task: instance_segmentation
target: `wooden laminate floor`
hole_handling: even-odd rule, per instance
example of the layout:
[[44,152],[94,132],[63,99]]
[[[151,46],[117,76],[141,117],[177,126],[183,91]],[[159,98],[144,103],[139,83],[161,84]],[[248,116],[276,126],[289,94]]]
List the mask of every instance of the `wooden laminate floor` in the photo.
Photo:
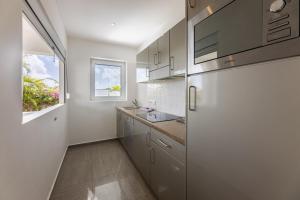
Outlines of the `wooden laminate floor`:
[[114,141],[110,141],[92,144],[69,148],[67,152],[57,179],[53,190],[51,196],[50,200],[155,200],[151,192],[130,160],[119,142],[115,140]]

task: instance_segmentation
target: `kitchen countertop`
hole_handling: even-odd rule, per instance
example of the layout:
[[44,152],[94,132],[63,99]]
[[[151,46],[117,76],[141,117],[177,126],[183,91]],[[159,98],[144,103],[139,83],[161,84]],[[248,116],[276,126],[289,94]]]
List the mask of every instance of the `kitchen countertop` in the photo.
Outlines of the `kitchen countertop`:
[[176,120],[160,122],[153,123],[146,120],[136,115],[142,111],[138,109],[126,109],[122,107],[117,107],[117,109],[123,112],[149,126],[159,131],[168,136],[174,140],[178,142],[183,145],[185,145],[186,135],[186,129],[185,124],[177,122]]

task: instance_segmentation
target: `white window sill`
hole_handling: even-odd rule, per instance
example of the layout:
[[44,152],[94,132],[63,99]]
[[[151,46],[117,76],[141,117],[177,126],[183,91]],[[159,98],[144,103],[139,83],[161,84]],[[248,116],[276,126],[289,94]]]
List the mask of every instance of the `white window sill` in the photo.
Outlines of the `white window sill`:
[[32,112],[23,112],[23,117],[22,124],[25,124],[46,114],[63,106],[65,105],[63,104],[59,104],[52,106],[48,108],[44,109],[40,111]]

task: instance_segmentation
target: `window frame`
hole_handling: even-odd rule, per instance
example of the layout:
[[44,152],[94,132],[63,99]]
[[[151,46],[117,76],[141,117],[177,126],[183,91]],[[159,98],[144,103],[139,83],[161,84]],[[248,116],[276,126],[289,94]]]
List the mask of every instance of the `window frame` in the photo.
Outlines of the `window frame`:
[[[118,60],[102,58],[98,58],[92,57],[90,60],[90,100],[93,101],[127,101],[127,62],[122,60]],[[121,87],[120,96],[95,96],[95,66],[98,65],[105,65],[120,66],[121,70],[120,79]]]
[[[66,95],[67,91],[66,80],[67,76],[66,61],[66,52],[62,44],[57,35],[50,34],[44,25],[29,3],[25,0],[24,0],[22,4],[22,18],[25,17],[33,26],[37,32],[43,38],[46,43],[53,51],[56,56],[59,60],[59,90],[60,94],[59,99],[59,103],[41,110],[30,113],[24,112],[22,108],[22,124],[24,124],[39,117],[48,113],[49,112],[62,106],[66,103]],[[22,105],[23,103],[23,72],[22,74]],[[52,32],[56,33],[54,28]]]
[[67,50],[63,49],[61,42],[56,35],[50,35],[49,31],[46,28],[43,24],[41,20],[38,16],[33,10],[32,8],[26,0],[25,0],[22,5],[22,12],[32,24],[35,27],[39,34],[43,37],[46,42],[53,50],[58,57],[65,63],[66,57],[66,51]]

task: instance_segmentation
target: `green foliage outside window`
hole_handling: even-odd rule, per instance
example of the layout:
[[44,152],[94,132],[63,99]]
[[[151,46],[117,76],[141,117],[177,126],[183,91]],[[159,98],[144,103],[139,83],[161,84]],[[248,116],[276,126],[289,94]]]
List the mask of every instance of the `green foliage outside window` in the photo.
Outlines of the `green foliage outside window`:
[[120,91],[121,90],[121,86],[119,85],[115,85],[117,86],[112,86],[111,91]]
[[[28,112],[39,111],[48,107],[55,105],[59,103],[59,87],[57,86],[53,87],[49,87],[44,83],[46,79],[39,79],[33,78],[27,75],[23,75],[23,112]],[[28,72],[29,68],[25,63],[23,66],[24,70]],[[47,79],[53,81],[57,83],[59,83],[57,81],[52,79]],[[59,84],[54,84],[57,85]]]

